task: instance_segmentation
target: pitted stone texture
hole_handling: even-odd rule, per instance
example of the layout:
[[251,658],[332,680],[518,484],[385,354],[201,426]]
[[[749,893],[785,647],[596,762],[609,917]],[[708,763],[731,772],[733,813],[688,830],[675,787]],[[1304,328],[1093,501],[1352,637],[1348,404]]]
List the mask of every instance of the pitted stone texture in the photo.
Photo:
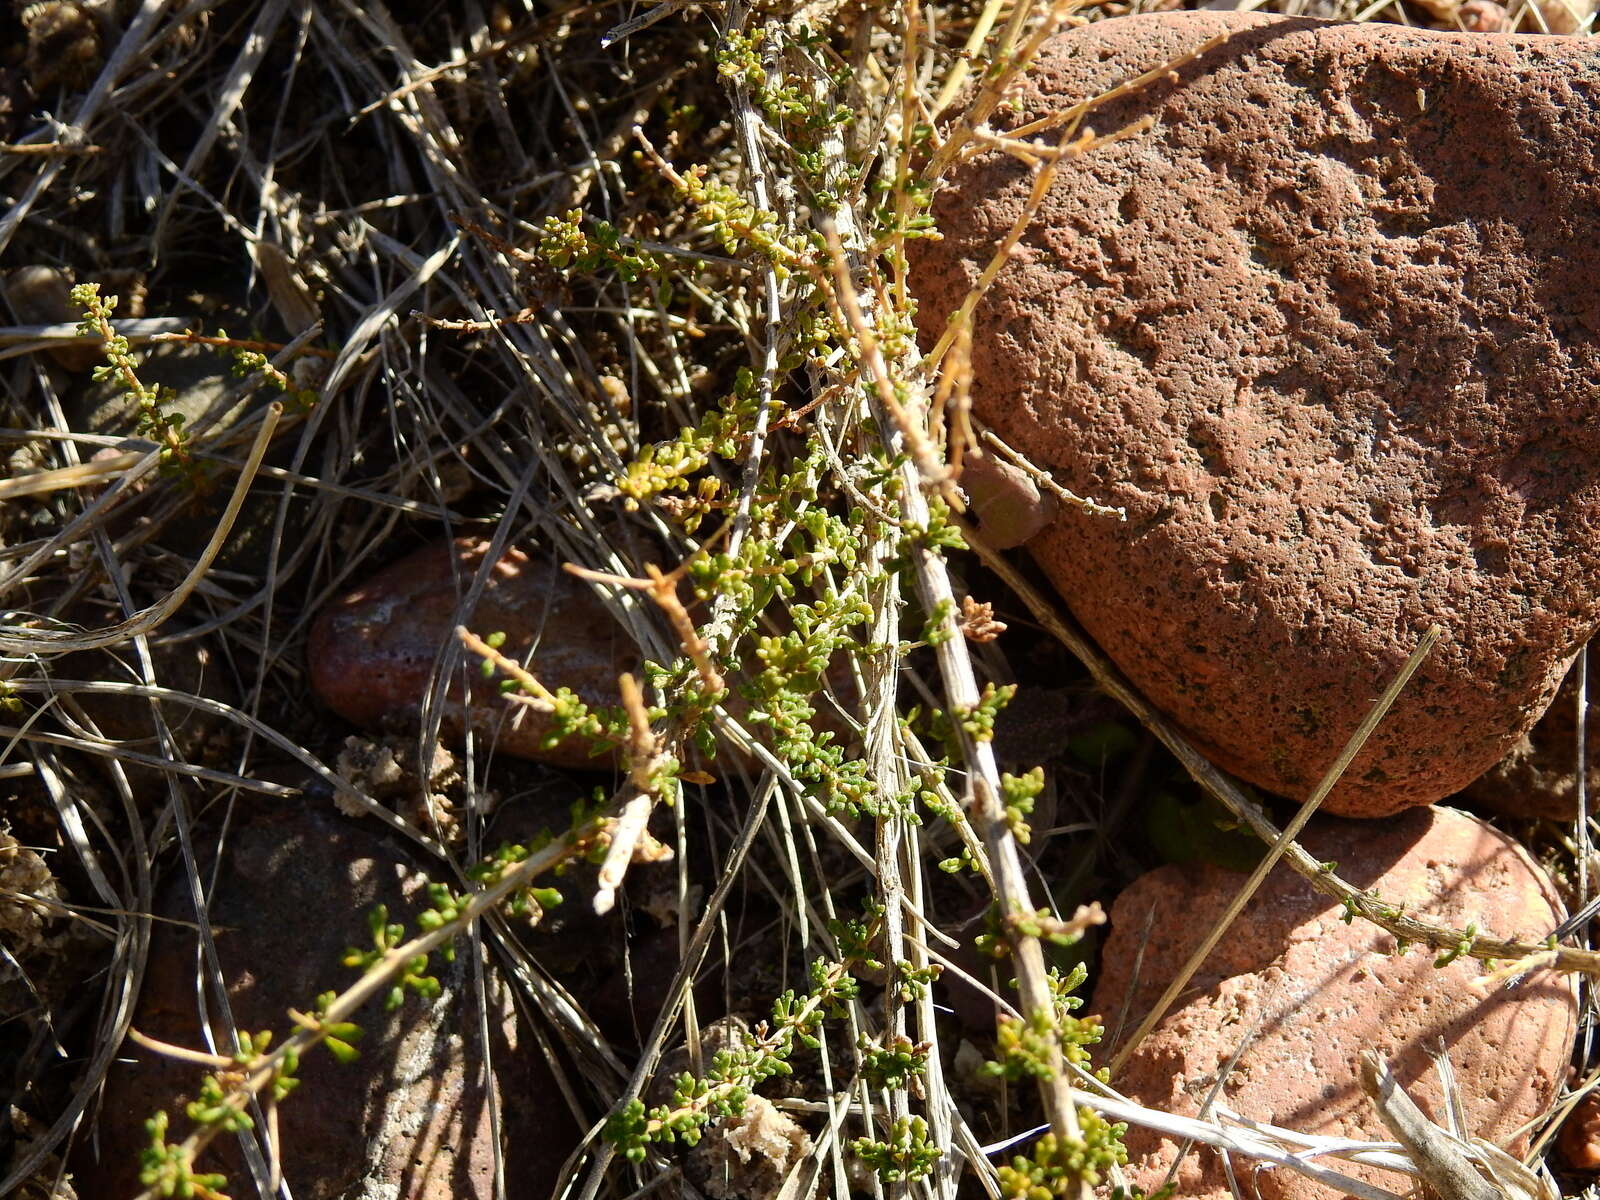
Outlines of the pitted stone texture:
[[[1126,523],[1069,509],[1031,547],[1088,630],[1153,701],[1177,718],[1222,764],[1274,792],[1304,797],[1433,621],[1447,634],[1326,806],[1336,814],[1377,816],[1451,795],[1499,760],[1549,703],[1572,656],[1600,619],[1600,288],[1600,56],[1586,39],[1453,34],[1228,13],[1170,13],[1102,21],[1052,39],[1005,121],[1030,122],[1158,65],[1224,31],[1232,38],[1167,79],[1088,116],[1102,133],[1154,116],[1153,129],[1066,162],[1021,245],[977,311],[972,354],[975,411],[1074,493],[1128,510]],[[959,169],[934,204],[943,243],[918,242],[912,265],[925,336],[936,336],[1023,207],[1033,179],[1023,164],[994,151]]]
[[[311,630],[307,651],[313,690],[332,710],[358,725],[376,729],[416,719],[432,681],[439,652],[455,635],[459,605],[487,551],[487,543],[471,538],[423,548],[382,570],[322,611]],[[621,704],[617,676],[640,667],[637,653],[589,586],[547,560],[536,559],[513,547],[494,564],[479,602],[463,622],[481,636],[504,631],[503,654],[524,663],[551,691],[566,685],[591,707]],[[494,681],[484,681],[473,658],[463,652],[443,706],[445,731],[459,735],[468,724],[505,753],[571,767],[608,768],[612,757],[592,757],[580,738],[567,738],[553,748],[541,745],[552,726],[545,715],[506,701]]]
[[[1436,970],[1433,951],[1415,947],[1395,958],[1393,937],[1364,922],[1343,923],[1343,909],[1280,864],[1203,965],[1181,998],[1112,1082],[1147,1107],[1196,1116],[1232,1056],[1244,1046],[1216,1101],[1245,1117],[1313,1134],[1386,1140],[1388,1135],[1356,1082],[1359,1053],[1371,1047],[1390,1059],[1400,1082],[1425,1111],[1442,1118],[1442,1092],[1426,1050],[1444,1039],[1471,1133],[1505,1145],[1522,1123],[1546,1111],[1564,1077],[1576,1030],[1576,1003],[1570,985],[1550,973],[1533,973],[1514,989],[1473,990],[1483,965],[1463,958]],[[1424,919],[1462,929],[1470,922],[1497,935],[1541,939],[1563,918],[1560,903],[1545,875],[1513,841],[1474,818],[1447,808],[1416,809],[1383,824],[1320,819],[1309,826],[1302,841],[1318,859],[1336,859],[1341,876]],[[1164,866],[1136,880],[1116,901],[1091,1009],[1105,1017],[1109,1038],[1134,1027],[1236,895],[1245,877],[1215,866]],[[1127,1136],[1134,1182],[1150,1189],[1161,1183],[1178,1150],[1175,1142],[1135,1128]],[[1231,1196],[1218,1156],[1202,1148],[1184,1159],[1176,1194],[1218,1200]],[[1272,1170],[1253,1176],[1261,1200],[1330,1200],[1339,1193],[1287,1171]],[[1410,1185],[1394,1175],[1364,1168],[1354,1172],[1402,1194]],[[1236,1171],[1248,1176],[1255,1164],[1235,1158]]]

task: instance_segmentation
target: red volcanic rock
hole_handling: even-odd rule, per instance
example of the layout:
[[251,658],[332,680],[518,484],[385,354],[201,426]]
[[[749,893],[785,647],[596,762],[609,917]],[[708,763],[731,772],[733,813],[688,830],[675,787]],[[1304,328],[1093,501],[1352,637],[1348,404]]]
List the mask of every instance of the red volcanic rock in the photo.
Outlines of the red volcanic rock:
[[[1361,920],[1346,925],[1342,909],[1280,864],[1202,966],[1189,987],[1113,1080],[1115,1087],[1149,1107],[1196,1116],[1233,1055],[1240,1054],[1215,1099],[1241,1116],[1312,1134],[1386,1140],[1389,1136],[1358,1084],[1358,1055],[1370,1047],[1389,1059],[1401,1084],[1432,1118],[1443,1117],[1441,1088],[1426,1051],[1444,1039],[1470,1132],[1503,1145],[1554,1099],[1566,1071],[1576,1030],[1576,999],[1570,984],[1547,972],[1533,973],[1514,988],[1474,989],[1484,965],[1462,957],[1440,970],[1425,947],[1396,956],[1394,938]],[[1563,918],[1560,902],[1546,877],[1519,846],[1484,823],[1451,809],[1416,809],[1382,824],[1320,819],[1307,828],[1303,842],[1319,860],[1336,859],[1340,875],[1420,918],[1462,929],[1472,922],[1497,935],[1541,939]],[[1219,867],[1186,865],[1158,868],[1135,881],[1116,901],[1092,1005],[1112,1029],[1132,1030],[1238,892],[1244,877]],[[1171,1141],[1135,1127],[1127,1136],[1133,1182],[1151,1190],[1162,1181],[1179,1148]],[[1336,1192],[1283,1169],[1251,1174],[1254,1164],[1235,1158],[1236,1172],[1252,1178],[1262,1200],[1332,1200]],[[1222,1200],[1231,1196],[1219,1157],[1203,1147],[1186,1158],[1177,1177],[1177,1195]],[[1351,1168],[1353,1172],[1403,1195],[1411,1184],[1391,1173]]]
[[[618,674],[639,669],[638,654],[589,587],[551,562],[509,548],[496,563],[475,609],[463,618],[457,610],[486,551],[487,543],[468,538],[421,549],[378,573],[320,613],[310,633],[307,653],[312,687],[325,704],[354,724],[375,728],[415,719],[434,679],[438,656],[460,622],[482,636],[505,632],[504,652],[527,666],[551,690],[566,685],[590,706],[619,705]],[[444,729],[458,735],[468,722],[503,752],[571,767],[607,767],[611,758],[594,758],[580,739],[566,739],[551,749],[541,744],[551,728],[543,714],[506,702],[494,681],[484,681],[472,656],[464,654],[444,703]]]
[[[1197,11],[1104,20],[1055,37],[995,124],[1034,122],[1226,33],[1229,41],[1087,119],[1103,133],[1154,117],[1151,129],[1066,161],[1014,256],[977,309],[972,350],[974,411],[1072,492],[1127,511],[1126,522],[1069,508],[1030,547],[1085,626],[1149,698],[1182,723],[1222,766],[1285,796],[1304,797],[1432,622],[1447,634],[1326,806],[1334,814],[1378,816],[1453,794],[1500,759],[1548,705],[1574,653],[1600,622],[1600,296],[1599,59],[1588,39],[1461,34]],[[992,150],[957,168],[933,207],[944,241],[917,241],[912,267],[924,337],[936,337],[1023,208],[1034,179],[1026,164]]]

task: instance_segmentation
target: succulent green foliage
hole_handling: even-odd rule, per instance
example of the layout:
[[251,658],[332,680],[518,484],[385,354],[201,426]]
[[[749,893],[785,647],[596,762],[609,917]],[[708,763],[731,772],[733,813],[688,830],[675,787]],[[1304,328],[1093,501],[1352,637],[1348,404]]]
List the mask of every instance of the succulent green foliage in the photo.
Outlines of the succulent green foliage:
[[208,1075],[203,1078],[198,1097],[186,1105],[185,1115],[197,1125],[213,1126],[228,1132],[235,1132],[251,1127],[254,1122],[247,1112],[228,1102],[227,1095],[221,1082],[216,1075]]
[[655,254],[631,246],[612,223],[602,220],[587,221],[581,211],[575,209],[559,216],[553,214],[546,217],[540,229],[538,254],[551,267],[581,275],[594,275],[612,271],[624,281],[629,283],[662,273],[662,263]]
[[161,471],[183,477],[197,491],[207,491],[212,484],[204,464],[192,456],[183,414],[174,407],[176,396],[172,389],[143,384],[138,375],[137,364],[126,337],[116,333],[110,321],[120,300],[117,296],[101,297],[98,284],[79,284],[70,291],[71,301],[85,312],[78,329],[80,336],[102,340],[106,363],[94,368],[93,377],[96,381],[108,381],[125,391],[137,406],[136,431],[159,444]]
[[1051,1133],[1043,1134],[1034,1145],[1031,1154],[1015,1156],[1009,1165],[1000,1167],[997,1172],[1001,1194],[1009,1200],[1048,1200],[1075,1192],[1081,1183],[1097,1186],[1112,1166],[1126,1164],[1127,1158],[1121,1139],[1126,1130],[1125,1123],[1110,1123],[1089,1108],[1080,1106],[1077,1111],[1082,1136],[1075,1140],[1062,1139]]
[[1001,685],[998,689],[992,682],[987,682],[977,703],[965,709],[956,709],[955,714],[963,728],[977,741],[986,742],[993,739],[995,722],[999,713],[1016,693],[1016,684]]
[[360,1040],[364,1032],[358,1024],[346,1021],[328,1021],[327,1014],[337,997],[337,993],[330,990],[319,994],[312,1015],[304,1021],[321,1036],[321,1042],[338,1061],[348,1064],[360,1056],[353,1043]]
[[882,971],[884,964],[879,958],[883,919],[886,909],[881,902],[868,900],[863,903],[861,916],[854,918],[833,918],[828,921],[827,927],[834,940],[840,960],[850,968],[871,972]]
[[1043,791],[1045,781],[1042,767],[1036,767],[1020,777],[1004,772],[1001,777],[1002,798],[1007,824],[1017,841],[1025,845],[1030,841],[1031,831],[1027,823],[1027,817],[1031,815],[1035,798]]
[[[368,920],[372,943],[371,949],[349,948],[343,958],[344,965],[362,971],[383,970],[391,967],[390,957],[396,948],[408,940],[404,924],[388,922],[387,905],[378,904],[368,913]],[[442,990],[438,978],[428,974],[429,954],[410,956],[394,973],[397,982],[385,994],[384,1007],[391,1012],[402,1005],[408,990],[428,1000],[436,999]]]
[[[286,401],[302,412],[309,412],[319,397],[314,389],[297,387],[287,375],[276,367],[262,351],[241,347],[234,347],[232,351],[233,356],[232,375],[241,379],[258,376],[283,396]],[[220,343],[229,342],[229,335],[223,330],[218,330],[214,340]]]
[[706,1126],[718,1118],[739,1115],[755,1088],[771,1077],[792,1073],[789,1061],[797,1045],[819,1047],[818,1031],[825,1017],[836,1014],[858,991],[856,982],[842,964],[819,961],[812,966],[812,987],[803,997],[787,991],[774,1002],[771,1022],[757,1028],[748,1043],[719,1051],[701,1078],[688,1073],[679,1076],[671,1103],[648,1109],[637,1097],[613,1110],[601,1135],[633,1162],[643,1161],[650,1145],[680,1142],[692,1146],[703,1136]]
[[861,1054],[861,1071],[870,1086],[882,1089],[917,1089],[916,1079],[926,1072],[929,1048],[928,1044],[918,1044],[903,1036],[890,1039],[885,1045],[878,1045],[864,1038],[857,1044]]
[[1441,952],[1435,959],[1433,965],[1436,969],[1445,967],[1458,958],[1465,955],[1471,955],[1478,933],[1477,923],[1473,922],[1467,925],[1459,941],[1454,945]]
[[216,1173],[198,1173],[194,1171],[191,1157],[181,1145],[169,1145],[166,1139],[170,1119],[163,1110],[144,1122],[148,1143],[140,1154],[139,1182],[161,1196],[184,1198],[197,1197],[201,1200],[229,1200],[220,1189],[226,1185],[226,1177]]
[[1103,1030],[1098,1016],[1080,1017],[1073,1015],[1084,1003],[1075,993],[1087,978],[1087,969],[1079,964],[1066,974],[1051,972],[1053,1013],[1034,1012],[1027,1020],[1002,1016],[997,1026],[997,1046],[1000,1059],[985,1064],[986,1074],[1015,1082],[1027,1078],[1049,1078],[1052,1048],[1058,1044],[1062,1056],[1069,1065],[1087,1067],[1091,1057],[1088,1048],[1101,1040]]
[[921,1116],[898,1118],[889,1129],[884,1139],[858,1138],[851,1143],[851,1150],[886,1183],[893,1183],[923,1178],[936,1166],[942,1154],[940,1148],[932,1142],[926,1122]]
[[939,979],[944,969],[942,965],[935,963],[920,967],[901,959],[895,965],[895,977],[900,999],[904,1002],[908,1002],[926,997],[930,986]]

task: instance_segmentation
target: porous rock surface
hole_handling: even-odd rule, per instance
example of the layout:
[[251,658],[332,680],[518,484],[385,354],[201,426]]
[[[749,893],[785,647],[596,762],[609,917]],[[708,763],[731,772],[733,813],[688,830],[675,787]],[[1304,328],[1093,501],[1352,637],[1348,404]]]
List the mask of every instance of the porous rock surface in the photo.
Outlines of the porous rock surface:
[[[511,547],[495,562],[479,600],[468,615],[458,611],[488,548],[487,542],[466,538],[425,547],[381,570],[320,613],[310,633],[307,655],[312,687],[322,701],[344,718],[364,727],[381,728],[416,719],[435,677],[436,662],[461,622],[481,636],[504,632],[503,654],[525,664],[551,691],[566,685],[590,706],[619,705],[618,673],[639,670],[638,654],[587,584],[561,570],[558,564]],[[498,680],[483,680],[475,657],[463,651],[441,705],[445,732],[459,735],[469,723],[501,752],[571,767],[608,767],[612,759],[593,757],[581,739],[567,738],[551,748],[541,744],[552,728],[546,715],[508,702],[499,694]]]
[[[1154,117],[1151,129],[1065,162],[1029,231],[977,310],[972,349],[975,412],[1071,491],[1127,510],[1126,522],[1068,509],[1030,547],[1088,630],[1153,701],[1179,720],[1220,763],[1272,791],[1304,797],[1433,621],[1446,636],[1326,806],[1339,815],[1382,815],[1451,795],[1498,761],[1548,705],[1574,653],[1600,620],[1600,289],[1600,59],[1588,39],[1451,33],[1198,11],[1110,19],[1056,36],[993,125],[1003,129],[1048,116],[1226,33],[1229,40],[1148,87],[1089,113],[1088,124],[1105,134]],[[1023,208],[1033,180],[1025,164],[993,150],[958,168],[934,205],[943,242],[917,242],[912,268],[924,338],[936,337]]]
[[[465,952],[453,963],[433,962],[443,991],[431,1002],[411,995],[395,1013],[370,1004],[355,1018],[364,1030],[358,1059],[342,1065],[321,1049],[302,1060],[299,1085],[279,1108],[282,1172],[293,1194],[306,1200],[493,1200],[498,1140],[507,1194],[549,1196],[581,1133],[562,1100],[553,1070],[532,1033],[519,1024],[511,994],[490,967],[481,999]],[[379,902],[412,929],[426,902],[420,865],[385,832],[310,805],[256,797],[228,834],[226,849],[211,892],[208,908],[229,1005],[238,1029],[289,1032],[288,1008],[307,1009],[322,991],[347,987],[357,976],[340,962],[347,946],[371,945],[365,915]],[[172,1141],[190,1128],[182,1113],[204,1074],[199,1067],[162,1058],[128,1043],[110,1068],[97,1139],[82,1138],[73,1167],[81,1196],[128,1197],[138,1194],[139,1151],[147,1141],[141,1122],[161,1108],[173,1118]],[[148,965],[133,1024],[140,1032],[187,1048],[204,1049],[197,1012],[194,911],[181,869],[159,894]],[[231,1196],[256,1194],[232,1135],[216,1140],[199,1167],[228,1174]],[[214,996],[207,997],[219,1042],[225,1038]]]
[[[1370,1047],[1391,1061],[1397,1078],[1427,1114],[1442,1119],[1442,1090],[1426,1050],[1442,1039],[1455,1074],[1468,1128],[1474,1134],[1506,1146],[1522,1123],[1545,1112],[1566,1072],[1576,1028],[1576,1002],[1570,985],[1548,972],[1532,973],[1513,989],[1474,990],[1484,965],[1464,957],[1436,969],[1432,950],[1415,947],[1396,957],[1394,938],[1364,921],[1345,924],[1342,908],[1280,864],[1200,968],[1189,987],[1112,1081],[1118,1089],[1149,1107],[1197,1116],[1232,1056],[1240,1053],[1215,1099],[1240,1115],[1306,1133],[1385,1140],[1389,1137],[1357,1082],[1359,1054]],[[1517,844],[1473,817],[1445,808],[1415,809],[1382,824],[1318,818],[1307,828],[1302,841],[1319,860],[1337,860],[1340,876],[1423,919],[1462,929],[1471,922],[1500,936],[1542,939],[1562,919],[1561,905],[1546,876]],[[1217,866],[1164,866],[1137,879],[1115,902],[1092,1007],[1107,1023],[1107,1052],[1121,1032],[1133,1029],[1236,895],[1245,877]],[[1151,1189],[1160,1184],[1178,1151],[1173,1141],[1134,1127],[1127,1136],[1133,1182]],[[1218,1156],[1200,1147],[1179,1169],[1177,1195],[1222,1200],[1231,1195]],[[1330,1200],[1339,1193],[1285,1170],[1264,1170],[1252,1177],[1261,1200]],[[1353,1167],[1353,1173],[1403,1194],[1410,1185],[1392,1173]],[[1249,1178],[1257,1164],[1235,1158],[1236,1171]]]

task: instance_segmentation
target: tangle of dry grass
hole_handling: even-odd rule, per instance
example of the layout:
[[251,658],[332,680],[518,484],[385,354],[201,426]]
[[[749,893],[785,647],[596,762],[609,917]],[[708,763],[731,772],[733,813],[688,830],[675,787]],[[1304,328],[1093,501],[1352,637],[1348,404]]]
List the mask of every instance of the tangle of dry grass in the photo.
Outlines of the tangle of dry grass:
[[[580,1129],[559,1186],[584,1199],[689,1184],[675,1146],[654,1141],[628,1156],[601,1136],[607,1118],[644,1096],[675,1049],[701,1074],[706,979],[731,1009],[762,1013],[817,960],[851,965],[867,991],[841,997],[783,1110],[805,1120],[811,1146],[780,1194],[1002,1195],[1001,1150],[1046,1128],[1070,1146],[1096,1113],[1232,1148],[1376,1198],[1294,1132],[1144,1111],[1069,1061],[1055,991],[1075,953],[1055,947],[1092,927],[1090,878],[1127,851],[1127,796],[1148,783],[1148,753],[1118,783],[1065,769],[1042,786],[1027,844],[1009,807],[1017,785],[987,734],[995,693],[1027,670],[962,628],[973,585],[948,536],[963,439],[962,318],[925,360],[908,335],[903,252],[923,185],[963,154],[995,147],[1033,159],[1042,189],[1097,141],[1075,137],[1091,98],[1049,128],[996,140],[985,123],[1043,38],[1077,16],[1077,5],[820,7],[797,15],[752,6],[444,5],[144,0],[105,22],[83,78],[42,80],[30,121],[0,113],[0,254],[7,265],[56,264],[134,300],[113,323],[149,373],[179,380],[185,447],[222,485],[197,497],[87,380],[45,352],[76,349],[70,313],[0,327],[0,434],[10,458],[0,486],[0,800],[13,827],[42,844],[68,899],[49,909],[64,935],[50,956],[4,947],[31,999],[0,1053],[12,1123],[0,1122],[0,1194],[57,1195],[100,1121],[100,1090],[135,1021],[161,891],[188,895],[200,953],[193,995],[212,1020],[204,1063],[239,1047],[206,902],[221,844],[254,797],[330,796],[385,828],[468,902],[453,924],[405,945],[411,955],[456,938],[509,982]],[[678,958],[662,1004],[633,1045],[613,1044],[529,931],[493,903],[580,851],[560,843],[483,890],[469,871],[489,853],[488,793],[508,771],[488,737],[467,740],[465,807],[418,816],[363,792],[334,768],[343,738],[310,698],[300,649],[312,618],[328,601],[414,545],[469,533],[489,545],[456,610],[466,628],[499,554],[518,544],[575,567],[626,639],[674,681],[629,704],[632,752],[605,782],[603,898],[625,897],[637,846],[670,850]],[[757,639],[793,633],[801,609],[846,595],[861,613],[830,648],[845,664],[813,691],[849,739],[876,808],[836,804],[731,689],[758,687]],[[1127,687],[1014,566],[970,536],[989,568],[1089,669],[1073,686],[1119,698],[1206,788],[1270,841],[1277,827]],[[620,488],[647,448],[698,426],[735,387],[746,370],[736,456],[709,456],[703,528],[667,487],[637,503]],[[926,983],[942,971],[982,1007],[1037,1031],[1043,1086],[979,1085],[961,1045],[995,1035],[951,1019]],[[451,688],[490,647],[447,637],[408,741],[431,763]],[[1402,937],[1447,948],[1461,941],[1356,893],[1288,842],[1283,855],[1318,886]],[[622,233],[594,272],[562,271],[540,245],[573,209]],[[246,1173],[231,1186],[270,1195],[281,1164],[266,1118],[236,1134]],[[704,717],[722,750],[715,770],[664,786],[660,768]],[[826,542],[792,555],[824,517],[854,510],[862,535],[847,569]],[[1417,1173],[1392,1147],[1344,1145],[1335,1158]],[[316,1020],[345,1020],[387,981],[369,974]],[[768,492],[799,462],[818,477],[775,513]],[[264,1058],[232,1096],[248,1112],[274,1077]],[[694,568],[720,556],[723,588],[693,599]],[[1502,959],[1545,950],[1478,937],[1470,952]],[[874,1074],[895,1052],[918,1059],[914,1083]],[[984,962],[968,951],[985,922],[1009,958]],[[743,589],[777,574],[800,585],[753,604]],[[863,1162],[912,1163],[919,1139],[940,1153],[901,1177]],[[1561,945],[1558,966],[1593,973],[1595,952]],[[1339,0],[1325,15],[1371,18],[1383,8]],[[240,379],[229,373],[240,349],[269,360]],[[1087,1197],[1092,1179],[1058,1174],[1060,1193]],[[314,392],[314,404],[279,409],[284,386]],[[806,123],[842,104],[853,121]],[[720,184],[747,207],[701,193]]]

